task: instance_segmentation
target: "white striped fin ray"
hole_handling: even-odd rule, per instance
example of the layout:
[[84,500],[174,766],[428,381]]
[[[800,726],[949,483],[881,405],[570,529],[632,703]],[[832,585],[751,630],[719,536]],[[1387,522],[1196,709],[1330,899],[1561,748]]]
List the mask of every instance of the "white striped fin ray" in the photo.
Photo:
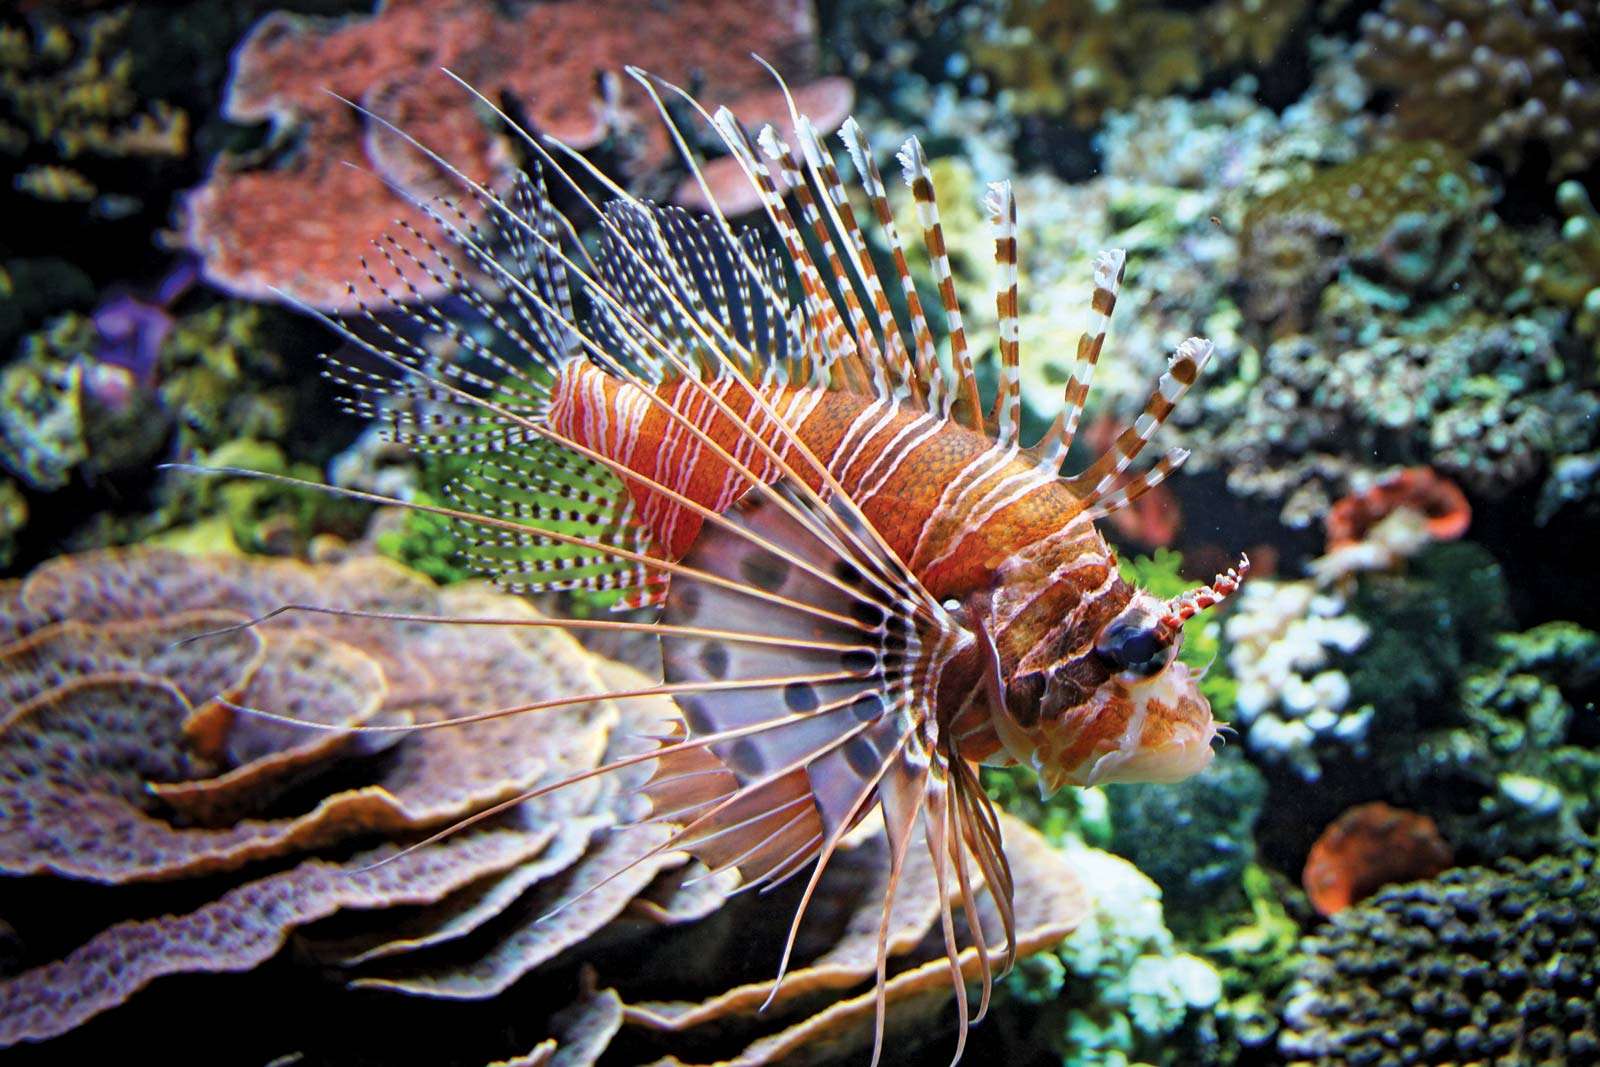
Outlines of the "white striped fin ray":
[[[746,231],[737,238],[745,248],[735,248],[726,233],[707,217],[676,207],[612,201],[604,207],[613,225],[602,232],[602,253],[598,262],[601,277],[615,297],[634,314],[627,319],[608,306],[595,310],[595,334],[616,344],[633,344],[642,324],[660,340],[672,344],[707,377],[716,377],[725,361],[737,362],[744,373],[758,377],[769,367],[783,367],[797,357],[799,324],[791,309],[777,304],[771,295],[783,286],[755,231]],[[745,265],[747,256],[768,270],[764,283],[753,284]],[[667,294],[658,278],[676,291]],[[659,374],[672,371],[657,362]]]
[[[1173,411],[1177,403],[1197,379],[1214,352],[1214,344],[1202,338],[1191,337],[1180,344],[1135,422],[1118,436],[1107,451],[1082,473],[1070,479],[1069,483],[1080,496],[1086,508],[1092,508],[1109,497],[1123,473],[1139,455]],[[1161,471],[1159,477],[1164,478],[1168,471]]]

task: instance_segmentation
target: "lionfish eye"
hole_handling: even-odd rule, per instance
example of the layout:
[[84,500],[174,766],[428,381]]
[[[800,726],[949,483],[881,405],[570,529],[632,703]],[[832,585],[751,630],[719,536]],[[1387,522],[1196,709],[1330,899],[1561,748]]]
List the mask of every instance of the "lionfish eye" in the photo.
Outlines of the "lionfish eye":
[[1096,641],[1096,651],[1119,671],[1125,671],[1144,676],[1154,675],[1164,668],[1176,654],[1177,642],[1170,630],[1161,626],[1158,621],[1142,614],[1130,615],[1125,614],[1114,619],[1104,627]]

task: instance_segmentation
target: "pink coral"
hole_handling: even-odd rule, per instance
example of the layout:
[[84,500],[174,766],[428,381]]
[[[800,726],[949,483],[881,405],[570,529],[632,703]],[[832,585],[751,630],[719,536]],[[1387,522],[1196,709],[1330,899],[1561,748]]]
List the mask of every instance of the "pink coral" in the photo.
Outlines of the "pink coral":
[[[809,0],[790,0],[754,7],[723,0],[686,0],[668,5],[573,0],[505,9],[489,0],[388,0],[369,18],[327,21],[280,13],[263,18],[239,45],[223,113],[238,123],[272,123],[272,149],[262,161],[224,155],[185,204],[185,242],[203,258],[206,279],[238,295],[272,300],[275,289],[317,308],[346,311],[377,295],[377,282],[362,276],[355,257],[400,217],[429,235],[438,230],[384,185],[385,181],[418,198],[461,193],[403,139],[341,101],[344,97],[399,125],[473,179],[503,189],[513,176],[514,144],[492,130],[471,95],[438,70],[446,67],[493,100],[509,100],[530,127],[582,150],[619,134],[640,170],[657,166],[669,158],[670,143],[647,95],[622,73],[627,64],[647,65],[656,75],[696,88],[709,102],[734,106],[743,121],[757,124],[782,118],[770,75],[748,56],[757,52],[797,83],[810,77],[817,62]],[[849,102],[848,84],[830,78],[799,90],[805,94]],[[469,221],[483,216],[471,203],[461,206]]]

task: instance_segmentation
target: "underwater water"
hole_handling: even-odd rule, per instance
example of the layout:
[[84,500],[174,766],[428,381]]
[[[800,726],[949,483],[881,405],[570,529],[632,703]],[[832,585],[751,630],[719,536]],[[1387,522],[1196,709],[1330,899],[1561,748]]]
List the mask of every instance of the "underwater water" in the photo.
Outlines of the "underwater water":
[[0,865],[0,1063],[62,1063],[126,1052],[204,1064],[922,1064],[1094,1065],[1600,1064],[1600,208],[1600,3],[1571,0],[256,0],[234,4],[18,0],[0,8]]

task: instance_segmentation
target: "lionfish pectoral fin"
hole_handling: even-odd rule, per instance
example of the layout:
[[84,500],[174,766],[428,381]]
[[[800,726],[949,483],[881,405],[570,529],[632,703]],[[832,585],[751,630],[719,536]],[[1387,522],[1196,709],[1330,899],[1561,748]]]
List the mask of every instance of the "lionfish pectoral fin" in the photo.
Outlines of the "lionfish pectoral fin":
[[[687,826],[674,845],[694,853],[712,870],[737,867],[747,885],[789,877],[814,857],[817,861],[793,922],[772,996],[777,994],[800,923],[822,873],[845,834],[876,807],[882,808],[892,865],[876,973],[881,997],[886,975],[887,923],[901,869],[930,794],[932,684],[953,637],[927,616],[925,603],[898,579],[897,568],[815,518],[830,509],[780,483],[772,496],[754,490],[728,513],[739,530],[707,527],[682,562],[704,577],[676,574],[662,620],[685,635],[663,635],[664,670],[669,683],[692,683],[698,691],[681,698],[688,738],[764,726],[759,731],[662,761],[649,789],[659,813],[680,813]],[[692,635],[711,629],[759,635],[763,641],[738,643]],[[828,521],[846,523],[849,517],[841,507]],[[939,827],[932,829],[941,850],[947,834]]]

